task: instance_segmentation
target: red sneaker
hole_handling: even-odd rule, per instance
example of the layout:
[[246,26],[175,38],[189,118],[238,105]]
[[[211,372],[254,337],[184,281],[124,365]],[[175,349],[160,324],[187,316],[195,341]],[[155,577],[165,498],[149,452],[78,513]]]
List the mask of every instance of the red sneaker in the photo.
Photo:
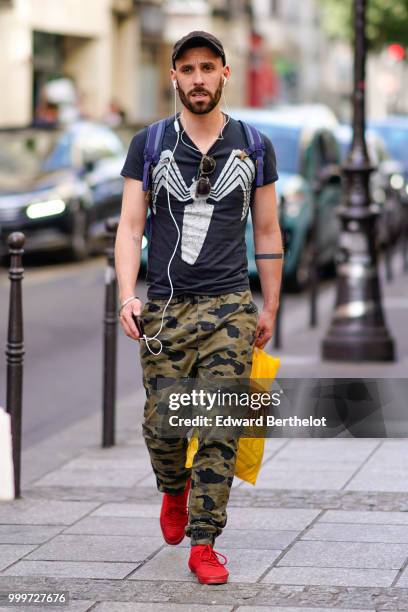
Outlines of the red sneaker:
[[185,533],[185,527],[188,521],[187,501],[190,488],[191,478],[187,482],[185,490],[183,493],[176,496],[164,493],[161,510],[160,519],[160,524],[164,539],[169,545],[177,545],[183,540]]
[[[227,558],[219,552],[214,551],[211,545],[207,544],[208,545],[198,545],[192,546],[188,565],[190,569],[197,577],[199,582],[203,584],[222,584],[228,582],[229,571],[224,567],[227,562]],[[222,557],[224,559],[224,563],[220,563],[218,556]]]

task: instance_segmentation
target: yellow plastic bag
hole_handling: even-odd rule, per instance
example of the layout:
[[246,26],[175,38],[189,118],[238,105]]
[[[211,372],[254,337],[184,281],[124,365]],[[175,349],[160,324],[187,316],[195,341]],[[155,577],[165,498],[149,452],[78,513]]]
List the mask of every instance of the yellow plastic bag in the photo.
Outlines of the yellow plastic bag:
[[[235,471],[235,476],[245,481],[255,485],[256,481],[261,465],[264,451],[265,438],[240,438],[238,442],[238,447]],[[257,380],[258,387],[268,391],[270,387],[271,381],[275,378],[280,365],[280,359],[272,356],[268,354],[264,351],[255,347],[253,354],[253,359],[251,373],[251,380]],[[198,440],[196,435],[193,435],[189,442],[185,466],[189,468],[193,465],[194,456],[198,448]]]

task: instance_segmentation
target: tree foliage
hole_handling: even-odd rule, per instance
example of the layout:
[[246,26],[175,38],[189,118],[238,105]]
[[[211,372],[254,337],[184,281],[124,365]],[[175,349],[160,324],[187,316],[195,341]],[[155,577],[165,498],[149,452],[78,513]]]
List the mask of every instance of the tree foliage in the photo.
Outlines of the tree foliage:
[[[408,46],[408,0],[367,0],[367,24],[366,31],[368,43],[371,49],[378,50],[391,43],[398,43],[406,47]],[[322,10],[322,21],[323,25],[330,37],[352,40],[353,24],[353,6],[354,0],[319,0]]]

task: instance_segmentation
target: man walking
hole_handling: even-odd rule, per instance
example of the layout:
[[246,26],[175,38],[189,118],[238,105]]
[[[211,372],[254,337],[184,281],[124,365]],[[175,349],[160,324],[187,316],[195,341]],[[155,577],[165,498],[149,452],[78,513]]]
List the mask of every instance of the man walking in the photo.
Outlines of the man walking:
[[[202,584],[219,584],[229,580],[225,557],[213,549],[214,541],[227,522],[226,508],[233,479],[237,447],[237,439],[211,440],[199,435],[198,449],[191,469],[185,468],[187,439],[183,437],[163,437],[157,432],[162,418],[161,392],[157,381],[166,377],[207,379],[213,376],[233,379],[250,377],[253,346],[263,347],[271,337],[278,304],[282,270],[282,246],[274,183],[277,179],[274,150],[269,140],[262,135],[263,155],[256,161],[248,150],[246,127],[220,111],[220,100],[230,75],[222,42],[207,32],[191,32],[175,44],[172,57],[171,80],[182,105],[182,112],[166,121],[157,163],[150,167],[146,155],[147,129],[140,131],[132,140],[122,174],[125,178],[122,208],[115,248],[115,256],[120,298],[120,320],[126,335],[135,340],[141,339],[134,317],[141,317],[144,328],[140,351],[146,397],[143,431],[159,491],[163,493],[160,523],[165,541],[175,546],[187,535],[192,539],[188,566]],[[245,229],[249,207],[252,215],[256,257],[264,305],[259,315],[249,287],[245,238]],[[147,280],[149,298],[144,306],[134,292],[140,264],[141,244],[150,202],[150,221]],[[149,202],[143,189],[147,168],[150,174]]]

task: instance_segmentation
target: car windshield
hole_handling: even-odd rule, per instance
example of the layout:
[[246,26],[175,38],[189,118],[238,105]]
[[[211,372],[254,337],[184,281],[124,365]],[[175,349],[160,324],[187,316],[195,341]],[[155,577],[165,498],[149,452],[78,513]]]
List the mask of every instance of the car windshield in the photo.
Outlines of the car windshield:
[[42,131],[36,130],[28,131],[6,132],[0,133],[0,188],[6,188],[16,183],[16,181],[23,181],[31,178],[37,175],[40,171],[44,160],[52,149],[58,136],[58,132]]
[[278,172],[281,172],[294,174],[299,172],[300,129],[296,127],[265,124],[256,124],[256,127],[272,141],[276,154]]
[[377,132],[378,132],[385,142],[387,146],[388,151],[393,158],[403,163],[406,168],[408,168],[408,149],[407,145],[408,137],[408,126],[388,125],[373,125],[372,128]]
[[73,136],[71,133],[67,132],[61,136],[54,147],[41,165],[41,170],[44,172],[52,172],[72,166],[72,158],[71,160]]

